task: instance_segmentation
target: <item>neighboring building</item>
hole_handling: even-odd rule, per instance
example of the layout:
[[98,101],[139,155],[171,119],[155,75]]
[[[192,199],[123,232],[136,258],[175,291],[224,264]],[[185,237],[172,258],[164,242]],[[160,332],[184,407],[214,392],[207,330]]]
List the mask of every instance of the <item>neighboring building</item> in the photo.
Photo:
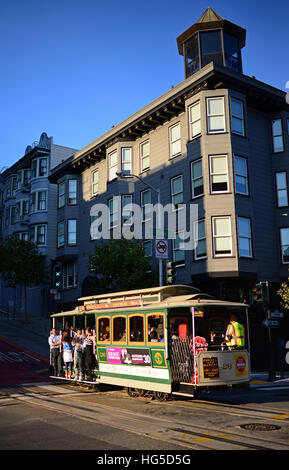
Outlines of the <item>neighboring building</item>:
[[[62,263],[64,276],[58,310],[75,305],[76,299],[85,293],[86,282],[89,275],[88,258],[95,242],[90,235],[90,209],[96,202],[109,205],[111,225],[125,223],[125,209],[133,202],[142,206],[145,220],[150,217],[145,207],[149,203],[157,203],[157,195],[139,180],[133,185],[119,179],[115,173],[123,171],[138,175],[153,187],[159,188],[163,206],[171,202],[176,204],[185,203],[189,212],[189,203],[198,204],[198,220],[192,224],[197,245],[194,250],[182,250],[178,239],[170,241],[169,257],[177,262],[177,282],[194,285],[220,298],[252,301],[251,290],[256,281],[268,281],[271,294],[275,292],[278,285],[288,277],[289,248],[288,193],[289,150],[289,109],[284,92],[243,74],[241,51],[245,44],[246,30],[224,20],[209,7],[199,21],[177,38],[178,48],[185,61],[185,80],[147,106],[116,126],[54,169],[49,180],[58,184],[58,240],[56,259]],[[145,246],[155,265],[153,240],[145,240]],[[121,216],[114,202],[117,195],[122,197]],[[278,298],[271,295],[272,307],[278,307]],[[254,319],[260,323],[264,317],[258,317],[256,310]],[[180,230],[189,229],[193,222],[188,220],[188,225]]]
[[[51,262],[56,256],[56,248],[55,244],[56,236],[57,201],[57,185],[50,183],[48,178],[53,168],[73,154],[77,150],[54,144],[52,137],[47,137],[46,133],[42,133],[39,142],[34,142],[32,146],[27,146],[24,156],[13,165],[0,173],[0,235],[5,238],[14,234],[21,239],[34,242],[41,253],[45,255],[49,266]],[[46,288],[40,287],[29,288],[27,293],[28,309],[30,315],[45,316],[51,312],[53,298],[50,293],[50,285]],[[23,294],[20,288],[7,288],[4,283],[0,281],[0,305],[18,313],[23,311]]]

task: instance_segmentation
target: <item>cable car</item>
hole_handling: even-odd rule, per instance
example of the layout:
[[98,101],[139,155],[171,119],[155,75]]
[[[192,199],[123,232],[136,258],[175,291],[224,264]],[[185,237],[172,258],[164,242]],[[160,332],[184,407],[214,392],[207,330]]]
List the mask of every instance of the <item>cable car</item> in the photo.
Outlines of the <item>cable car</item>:
[[[185,285],[165,286],[78,298],[80,305],[73,311],[52,314],[53,326],[58,329],[77,328],[86,329],[89,325],[95,332],[94,350],[97,362],[94,372],[93,384],[109,384],[126,388],[131,397],[152,392],[156,398],[163,400],[172,394],[194,397],[199,390],[213,388],[224,388],[234,386],[248,386],[250,378],[250,362],[248,308],[248,304],[218,300],[194,287]],[[241,348],[227,347],[225,343],[225,333],[231,314],[238,315],[238,320],[245,328],[245,343]]]

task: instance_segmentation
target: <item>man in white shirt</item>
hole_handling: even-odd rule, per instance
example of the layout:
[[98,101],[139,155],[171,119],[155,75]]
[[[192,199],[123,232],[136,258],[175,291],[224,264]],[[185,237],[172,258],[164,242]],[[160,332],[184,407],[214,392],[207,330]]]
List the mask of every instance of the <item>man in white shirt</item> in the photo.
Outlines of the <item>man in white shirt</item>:
[[50,353],[51,361],[54,371],[54,376],[56,376],[60,377],[62,374],[62,367],[61,346],[61,336],[57,334],[56,329],[52,327],[51,333],[49,337],[48,342],[50,346]]

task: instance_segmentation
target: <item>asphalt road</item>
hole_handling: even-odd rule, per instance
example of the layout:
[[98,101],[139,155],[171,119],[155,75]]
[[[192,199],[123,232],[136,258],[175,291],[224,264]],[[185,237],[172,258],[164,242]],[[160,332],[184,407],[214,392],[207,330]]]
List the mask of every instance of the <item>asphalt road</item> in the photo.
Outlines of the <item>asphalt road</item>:
[[[62,450],[93,451],[93,459],[121,456],[119,455],[135,457],[130,462],[126,461],[119,462],[122,469],[149,462],[141,460],[146,452],[162,452],[166,455],[189,455],[187,465],[193,465],[193,451],[198,450],[289,450],[289,384],[284,382],[279,387],[261,383],[246,391],[233,390],[226,394],[218,392],[207,394],[203,393],[196,399],[182,399],[175,397],[164,403],[148,398],[130,398],[123,389],[109,387],[96,391],[59,381],[49,379],[47,358],[48,354],[47,337],[39,331],[33,332],[11,323],[7,324],[0,322],[0,416],[0,449],[13,451],[18,450]],[[157,461],[153,464],[167,464],[167,461]],[[174,463],[187,464],[180,460]]]

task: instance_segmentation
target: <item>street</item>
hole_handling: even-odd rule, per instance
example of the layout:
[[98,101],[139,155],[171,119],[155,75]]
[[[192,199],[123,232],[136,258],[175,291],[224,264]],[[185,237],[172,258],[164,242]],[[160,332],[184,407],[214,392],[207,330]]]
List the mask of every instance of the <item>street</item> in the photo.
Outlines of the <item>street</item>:
[[25,333],[25,346],[21,346],[21,334],[14,324],[1,321],[0,365],[1,369],[0,386],[0,403],[1,411],[0,434],[0,450],[89,450],[111,452],[116,456],[118,452],[131,451],[160,451],[185,454],[198,450],[289,450],[289,381],[285,380],[272,384],[255,380],[248,391],[234,389],[225,393],[220,392],[202,393],[195,399],[174,396],[165,402],[159,402],[148,397],[140,398],[130,398],[124,389],[109,386],[93,389],[49,378],[47,358],[39,352],[48,352],[47,340],[43,334],[36,335],[29,331]]

